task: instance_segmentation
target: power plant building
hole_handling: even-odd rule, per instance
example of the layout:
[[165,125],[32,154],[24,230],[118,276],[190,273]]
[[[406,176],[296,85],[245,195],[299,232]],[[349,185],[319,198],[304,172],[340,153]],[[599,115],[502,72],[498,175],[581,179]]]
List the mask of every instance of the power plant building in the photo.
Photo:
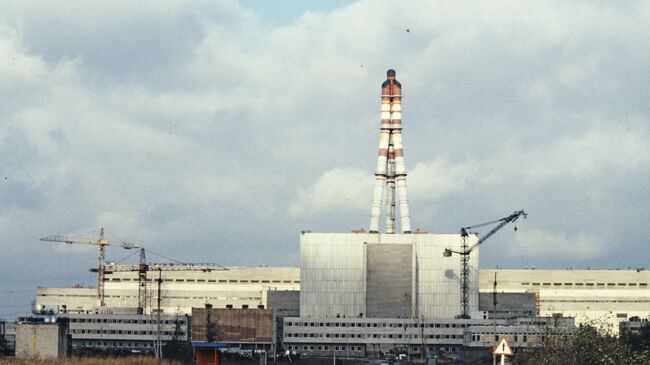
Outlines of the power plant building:
[[[301,238],[301,275],[300,312],[302,317],[357,317],[380,318],[404,318],[417,317],[426,319],[441,318],[454,318],[460,314],[459,260],[442,256],[445,248],[460,249],[461,237],[457,234],[435,234],[423,233],[407,234],[331,233],[302,233]],[[478,311],[478,254],[473,254],[470,261],[470,311]],[[470,236],[471,240],[476,240],[476,236]]]
[[[255,308],[260,305],[267,306],[267,292],[277,290],[300,290],[300,275],[298,267],[225,267],[220,270],[194,270],[191,265],[186,265],[188,270],[178,270],[183,267],[161,272],[160,293],[161,312],[168,314],[190,314],[193,307],[202,307],[206,304],[211,304],[215,308],[225,308],[229,305],[238,308],[245,306]],[[36,288],[36,310],[45,311],[81,313],[100,312],[97,306],[97,291],[93,288]],[[120,271],[125,265],[108,264],[106,269],[105,300],[106,308],[136,308],[138,304],[139,280],[137,271]],[[146,283],[146,314],[157,308],[158,290],[158,272],[153,272],[148,275]]]

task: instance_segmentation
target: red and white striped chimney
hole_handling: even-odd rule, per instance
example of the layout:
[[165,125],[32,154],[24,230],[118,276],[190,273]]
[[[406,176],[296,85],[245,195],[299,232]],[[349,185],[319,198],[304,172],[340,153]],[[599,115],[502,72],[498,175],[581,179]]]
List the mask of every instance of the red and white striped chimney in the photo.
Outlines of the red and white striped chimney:
[[[381,210],[384,193],[384,187],[386,187],[386,233],[393,234],[396,229],[395,220],[396,202],[400,213],[401,233],[411,233],[411,229],[406,186],[406,175],[401,130],[402,130],[401,121],[401,84],[395,79],[395,71],[391,69],[387,71],[387,80],[382,84],[381,97],[381,117],[379,151],[375,175],[376,179],[372,207],[369,233],[378,233]],[[395,194],[397,189],[397,201]]]

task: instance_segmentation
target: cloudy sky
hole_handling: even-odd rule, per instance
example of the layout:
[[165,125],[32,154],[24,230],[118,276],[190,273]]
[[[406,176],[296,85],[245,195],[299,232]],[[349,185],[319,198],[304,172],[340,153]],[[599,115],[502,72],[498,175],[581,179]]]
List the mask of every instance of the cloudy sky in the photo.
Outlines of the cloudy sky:
[[[230,1],[89,2],[85,1],[3,2],[0,28],[0,318],[28,308],[36,286],[93,285],[95,278],[87,269],[97,264],[95,247],[40,242],[37,238],[54,234],[96,236],[99,226],[105,226],[109,241],[135,241],[155,252],[186,262],[212,262],[227,265],[297,266],[300,230],[343,232],[368,226],[379,130],[379,87],[388,68],[394,68],[404,88],[404,140],[413,228],[439,233],[456,233],[460,227],[503,217],[518,209],[526,209],[529,219],[503,229],[481,247],[481,267],[596,268],[649,266],[650,206],[650,4],[646,2],[407,2],[358,1],[318,2],[286,1]],[[119,261],[131,252],[109,248],[108,260]]]

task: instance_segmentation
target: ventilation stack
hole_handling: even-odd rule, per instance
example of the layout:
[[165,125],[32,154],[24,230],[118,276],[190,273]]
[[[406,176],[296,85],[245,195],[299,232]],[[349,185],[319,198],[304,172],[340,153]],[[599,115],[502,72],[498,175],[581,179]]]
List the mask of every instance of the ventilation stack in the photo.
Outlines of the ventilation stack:
[[396,204],[400,213],[400,226],[402,233],[411,233],[411,229],[406,184],[406,175],[401,132],[402,128],[401,121],[401,84],[396,79],[396,72],[391,69],[387,71],[387,80],[383,82],[381,93],[381,117],[379,151],[375,175],[376,179],[371,214],[370,233],[379,233],[379,225],[385,189],[386,216],[385,233],[394,234],[396,230],[395,218]]

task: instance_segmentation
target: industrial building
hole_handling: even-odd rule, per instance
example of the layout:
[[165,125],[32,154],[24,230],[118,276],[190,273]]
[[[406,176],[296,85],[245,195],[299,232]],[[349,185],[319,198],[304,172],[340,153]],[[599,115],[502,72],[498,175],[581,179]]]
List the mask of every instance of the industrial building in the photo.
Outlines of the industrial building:
[[[443,257],[444,249],[450,247],[460,249],[461,240],[459,234],[441,235],[427,234],[378,234],[358,233],[340,234],[318,233],[303,233],[301,237],[301,274],[300,311],[302,317],[348,317],[393,318],[420,317],[427,319],[440,318],[454,318],[460,314],[459,260]],[[474,254],[471,263],[471,274],[470,305],[471,311],[478,311],[477,263],[478,255]]]
[[[549,333],[571,335],[575,316],[578,322],[592,319],[604,320],[618,330],[618,322],[634,318],[650,319],[650,272],[645,270],[478,270],[479,245],[504,225],[526,215],[522,210],[496,221],[499,225],[480,238],[466,227],[454,235],[412,231],[407,192],[401,115],[402,87],[391,69],[381,88],[381,114],[379,148],[368,231],[360,230],[347,233],[321,233],[303,232],[300,236],[300,268],[178,266],[147,273],[141,266],[107,264],[101,268],[98,288],[38,288],[36,295],[36,309],[89,315],[122,308],[139,308],[145,313],[152,313],[159,308],[162,314],[190,314],[193,308],[203,308],[208,304],[215,310],[247,308],[273,308],[274,344],[279,340],[289,351],[312,356],[376,356],[385,351],[397,349],[408,354],[441,353],[475,349],[482,351],[504,335],[515,349],[539,342]],[[106,242],[99,240],[100,249]]]
[[[155,353],[158,341],[163,345],[172,341],[187,342],[189,338],[189,318],[185,315],[143,315],[124,313],[61,313],[44,315],[29,313],[18,313],[17,318],[17,328],[24,324],[38,327],[39,325],[55,323],[66,323],[63,334],[68,336],[68,344],[73,354],[98,353]],[[24,347],[24,340],[17,335],[17,349]]]
[[502,337],[506,337],[513,347],[526,347],[543,341],[543,336],[550,334],[570,335],[575,327],[573,318],[524,318],[511,320],[455,319],[442,319],[421,321],[417,318],[317,318],[302,317],[298,318],[285,318],[284,342],[288,350],[304,356],[331,356],[335,354],[340,357],[378,357],[382,353],[393,351],[418,357],[426,353],[442,355],[469,351],[476,349],[483,352]]
[[192,308],[192,343],[221,343],[225,346],[241,351],[247,350],[251,352],[260,351],[273,353],[276,345],[275,320],[273,310],[261,308],[243,308],[239,309],[233,308],[206,308]]
[[[193,307],[202,307],[208,303],[217,308],[225,308],[228,304],[240,309],[244,305],[251,307],[267,304],[267,292],[274,290],[300,290],[300,277],[299,268],[291,267],[225,267],[220,270],[198,270],[186,264],[186,271],[183,266],[167,271],[160,271],[160,307],[163,314],[190,314]],[[38,310],[51,310],[58,312],[99,313],[96,288],[37,288],[35,304]],[[139,288],[139,272],[130,270],[130,265],[120,265],[108,264],[106,269],[105,298],[106,308],[138,308]],[[145,314],[157,310],[158,294],[158,271],[148,276],[146,282],[146,299]]]
[[480,271],[479,286],[481,293],[491,293],[494,289],[494,280],[496,274],[496,292],[501,293],[533,293],[536,298],[537,313],[542,316],[567,316],[576,318],[577,323],[591,322],[602,323],[611,327],[613,333],[618,333],[619,322],[635,317],[640,318],[650,318],[650,270],[638,269],[614,270],[545,270],[531,269],[527,270],[497,269],[490,270],[485,269]]
[[65,357],[69,353],[68,320],[64,318],[48,317],[45,317],[34,320],[31,317],[30,320],[18,320],[15,327],[16,331],[15,338],[15,356],[18,358],[39,358],[44,359]]
[[[381,109],[380,138],[370,222],[368,233],[362,230],[349,233],[319,233],[303,232],[300,237],[301,269],[300,317],[285,317],[283,342],[288,349],[309,356],[330,356],[335,355],[351,357],[381,356],[384,352],[396,350],[407,353],[435,351],[457,351],[463,344],[464,328],[468,326],[488,324],[486,319],[454,319],[471,312],[478,312],[478,248],[469,256],[469,247],[475,248],[479,243],[478,236],[470,234],[433,234],[425,232],[412,232],[408,205],[401,117],[401,83],[396,80],[395,70],[389,70],[381,89]],[[449,257],[452,252],[462,253],[462,263]],[[382,210],[385,224],[381,225]],[[400,220],[396,219],[398,209]]]

